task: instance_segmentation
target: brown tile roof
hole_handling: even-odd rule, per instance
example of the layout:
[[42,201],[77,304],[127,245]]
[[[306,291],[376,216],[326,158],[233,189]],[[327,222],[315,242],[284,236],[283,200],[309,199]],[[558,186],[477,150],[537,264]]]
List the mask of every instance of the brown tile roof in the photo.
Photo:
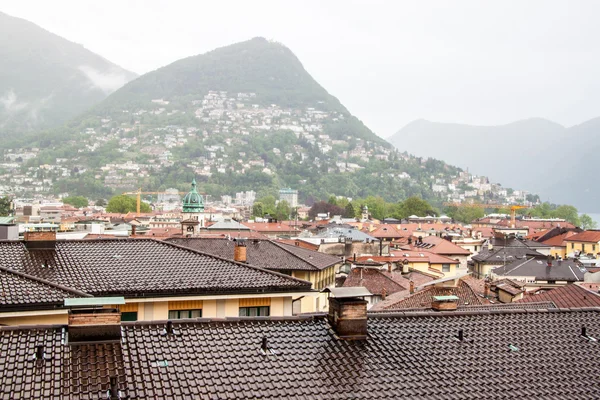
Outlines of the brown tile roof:
[[310,283],[259,268],[201,253],[162,241],[147,239],[110,239],[106,240],[89,240],[57,241],[55,251],[44,250],[28,251],[22,242],[0,241],[0,267],[13,271],[22,272],[70,288],[94,295],[121,295],[125,296],[191,294],[230,293],[265,291],[283,291],[306,290],[310,289]]
[[600,230],[587,230],[589,231],[584,231],[568,238],[567,240],[571,242],[585,242],[596,243],[600,242]]
[[546,301],[553,302],[557,307],[562,308],[587,307],[600,307],[600,297],[598,294],[576,284],[571,284],[546,291],[540,294],[526,294],[524,298],[515,303],[541,302]]
[[69,298],[87,296],[87,294],[73,290],[33,276],[23,273],[16,272],[4,267],[0,267],[0,301],[1,311],[12,311],[13,306],[32,305],[37,305],[42,307],[52,305],[50,304],[62,305],[64,298]]
[[470,285],[460,279],[458,285],[455,287],[443,287],[431,286],[417,292],[393,304],[391,304],[385,307],[386,310],[396,310],[420,308],[431,308],[433,296],[440,296],[453,295],[459,297],[459,304],[464,305],[480,305],[486,303],[483,298],[477,295],[473,290]]
[[451,264],[459,264],[459,261],[424,250],[419,251],[393,250],[389,256],[362,256],[357,258],[357,260],[362,261],[370,260],[382,262],[400,262],[407,259],[410,262],[428,262],[431,264],[442,264],[446,263]]
[[[271,270],[321,270],[342,262],[340,257],[314,251],[301,247],[270,240],[246,240],[247,264]],[[234,254],[235,243],[233,240],[221,239],[197,238],[179,238],[177,239],[167,239],[168,242],[205,253],[228,259],[234,259]]]
[[578,264],[573,260],[553,260],[549,268],[547,260],[543,260],[530,258],[531,259],[518,260],[504,266],[500,266],[492,269],[491,273],[499,277],[535,277],[536,280],[554,280],[571,282],[578,281],[583,282],[586,269]]
[[[177,334],[161,335],[166,323],[123,323],[121,343],[71,346],[63,342],[64,327],[0,327],[0,397],[28,399],[105,399],[110,375],[116,375],[122,398],[139,399],[175,398],[180,399],[281,399],[285,398],[308,399],[425,399],[538,398],[559,399],[600,398],[600,380],[593,378],[597,370],[597,343],[581,336],[582,325],[590,336],[599,337],[600,323],[599,310],[509,310],[443,312],[427,312],[372,315],[368,320],[369,338],[363,341],[344,341],[337,338],[327,320],[321,315],[300,318],[211,320],[183,320],[172,323]],[[45,360],[33,360],[33,354],[37,343],[44,343]],[[268,352],[260,351],[263,338],[267,338]],[[456,338],[460,328],[465,337],[462,342]]]
[[372,268],[353,268],[348,275],[343,285],[345,287],[366,287],[372,294],[379,295],[383,295],[383,293],[390,295],[402,291],[408,291],[408,286],[404,287],[395,280],[393,275],[398,275],[398,279],[403,279],[400,272],[385,272]]

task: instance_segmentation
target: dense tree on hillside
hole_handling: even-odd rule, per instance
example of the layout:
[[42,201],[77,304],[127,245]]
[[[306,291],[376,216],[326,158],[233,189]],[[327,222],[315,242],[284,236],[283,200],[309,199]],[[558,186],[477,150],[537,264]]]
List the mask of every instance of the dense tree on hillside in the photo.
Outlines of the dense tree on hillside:
[[[137,211],[137,202],[135,198],[124,195],[119,195],[113,197],[110,199],[106,208],[106,212],[117,213],[121,213],[123,214]],[[151,212],[150,206],[146,202],[141,202],[140,207],[140,211],[144,213]]]
[[96,200],[95,203],[96,206],[103,207],[107,205],[106,199],[100,198]]
[[76,208],[82,208],[86,207],[90,204],[89,203],[88,199],[82,196],[70,196],[62,199],[63,203],[71,205]]

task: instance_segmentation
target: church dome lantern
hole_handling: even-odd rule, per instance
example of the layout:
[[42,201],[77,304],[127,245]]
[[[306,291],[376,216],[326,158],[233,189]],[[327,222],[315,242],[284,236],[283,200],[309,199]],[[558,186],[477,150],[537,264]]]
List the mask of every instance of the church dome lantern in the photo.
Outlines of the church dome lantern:
[[191,183],[192,188],[190,192],[185,195],[183,199],[183,213],[200,213],[204,212],[204,201],[202,196],[197,191],[196,187],[197,185],[195,179]]

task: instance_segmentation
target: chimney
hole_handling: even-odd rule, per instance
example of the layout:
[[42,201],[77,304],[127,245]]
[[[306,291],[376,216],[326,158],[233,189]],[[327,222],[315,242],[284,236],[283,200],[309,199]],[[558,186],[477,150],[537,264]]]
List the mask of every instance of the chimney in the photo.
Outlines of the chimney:
[[547,265],[548,267],[552,267],[552,263],[553,259],[551,255],[548,255],[547,258]]
[[47,232],[24,232],[24,242],[25,246],[29,251],[38,250],[54,250],[56,242],[56,231],[49,231]]
[[409,283],[410,287],[409,285],[410,289],[409,290],[410,294],[413,294],[414,292],[414,282],[411,280]]
[[118,310],[114,308],[84,308],[80,309],[73,309],[69,310],[68,319],[68,344],[75,345],[95,343],[119,342],[121,338],[121,316]]
[[236,241],[235,239],[234,256],[234,260],[238,262],[246,263],[247,261],[247,249],[245,241],[244,241],[237,239]]
[[488,299],[490,290],[490,286],[489,282],[485,282],[484,287],[484,292],[483,294],[486,299],[487,297]]
[[392,264],[391,262],[389,263],[388,264],[388,272],[391,273],[392,273],[392,267],[393,269]]
[[452,311],[458,309],[458,305],[459,297],[452,295],[447,295],[445,296],[433,296],[432,309],[438,311]]
[[136,225],[134,224],[132,225],[131,226],[131,236],[135,236],[136,234]]
[[329,311],[328,320],[338,337],[345,340],[363,340],[367,338],[367,301],[357,297],[329,297]]
[[409,236],[408,239],[408,244],[411,245],[412,243],[412,236]]

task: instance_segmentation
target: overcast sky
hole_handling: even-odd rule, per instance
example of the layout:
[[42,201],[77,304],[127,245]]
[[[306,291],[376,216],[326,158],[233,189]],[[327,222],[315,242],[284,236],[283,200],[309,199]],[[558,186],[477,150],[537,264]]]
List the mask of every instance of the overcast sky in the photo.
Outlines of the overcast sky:
[[506,1],[331,1],[212,1],[104,0],[95,2],[76,0],[0,0],[0,11],[29,20],[67,39],[81,44],[124,68],[142,74],[182,58],[257,36],[279,41],[290,48],[316,80],[380,136],[387,137],[414,119],[423,118],[435,121],[493,125],[530,117],[543,117],[569,126],[600,116],[600,47],[597,42],[600,37],[600,1]]

